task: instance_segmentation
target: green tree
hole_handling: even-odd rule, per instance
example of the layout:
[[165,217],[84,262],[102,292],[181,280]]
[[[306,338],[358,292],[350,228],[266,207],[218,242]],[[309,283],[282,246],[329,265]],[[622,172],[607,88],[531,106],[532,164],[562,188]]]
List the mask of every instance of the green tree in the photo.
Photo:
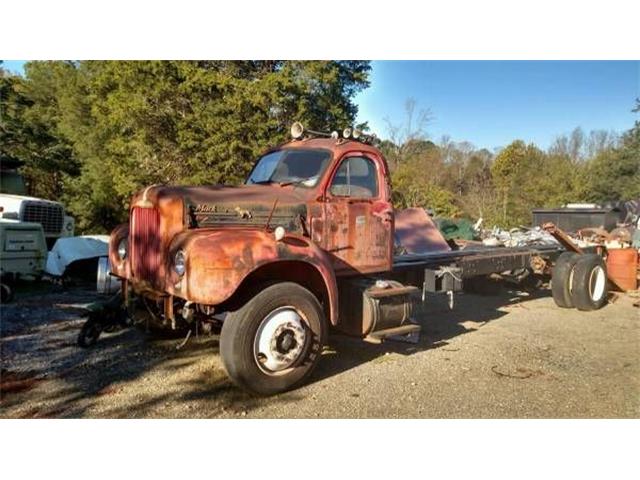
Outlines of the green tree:
[[500,197],[501,207],[501,224],[513,223],[511,219],[516,200],[520,193],[520,188],[524,174],[527,169],[528,160],[526,144],[520,140],[516,140],[500,152],[497,156],[491,168],[492,177]]
[[434,149],[426,154],[406,159],[396,167],[392,173],[393,197],[394,206],[399,209],[413,207],[431,208],[437,216],[450,217],[458,217],[462,212],[456,201],[454,193],[441,186],[432,172],[436,171],[441,161],[438,150]]
[[557,179],[554,170],[549,166],[552,162],[547,155],[533,144],[526,145],[522,140],[516,140],[501,151],[496,157],[491,168],[491,174],[499,197],[500,207],[500,225],[504,227],[512,227],[520,225],[528,225],[531,219],[530,212],[533,207],[544,206],[545,199],[549,198],[549,192],[553,189],[562,188],[555,185]]
[[22,172],[26,177],[31,194],[46,198],[58,199],[62,195],[65,178],[79,174],[79,163],[74,154],[71,143],[65,137],[60,128],[60,109],[59,101],[64,99],[63,92],[69,89],[68,81],[73,74],[73,66],[64,62],[42,62],[38,64],[26,64],[26,78],[4,72],[0,73],[0,147],[4,157],[17,159],[23,162]]
[[[621,147],[608,151],[602,151],[588,163],[585,174],[586,180],[586,199],[590,201],[601,202],[612,200],[626,200],[640,198],[640,121],[636,121],[634,127],[625,133],[622,137]],[[640,102],[636,101],[637,105],[634,111],[638,111],[640,107]]]
[[493,155],[486,148],[472,153],[464,169],[461,187],[462,188],[461,201],[466,216],[473,218],[483,218],[486,225],[496,224],[499,217],[499,206],[495,187],[491,173],[491,167],[493,159]]
[[44,124],[51,124],[56,138],[64,145],[71,144],[72,155],[67,157],[79,160],[79,174],[65,176],[63,197],[77,219],[81,230],[106,230],[125,218],[130,195],[142,186],[157,183],[202,184],[239,182],[244,178],[255,158],[266,148],[286,140],[289,125],[297,119],[310,128],[329,129],[353,124],[357,111],[353,96],[368,85],[369,62],[355,61],[292,62],[279,61],[82,61],[78,62],[29,62],[26,66],[26,85],[33,103],[29,114]]
[[13,75],[1,68],[0,64],[0,160],[4,162],[20,163],[20,157],[23,157],[27,151],[24,145],[24,140],[29,134],[27,129],[22,119],[24,111],[30,104],[23,92],[24,88],[21,77]]

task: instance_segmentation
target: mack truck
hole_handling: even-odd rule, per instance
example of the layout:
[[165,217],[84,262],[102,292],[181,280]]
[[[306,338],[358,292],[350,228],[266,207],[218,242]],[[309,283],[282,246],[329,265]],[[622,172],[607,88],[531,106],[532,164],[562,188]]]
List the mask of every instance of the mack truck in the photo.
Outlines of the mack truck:
[[428,294],[445,293],[452,297],[468,278],[485,276],[494,272],[520,272],[549,273],[554,263],[562,265],[562,278],[553,278],[555,302],[567,308],[576,303],[582,309],[598,309],[606,300],[601,281],[607,269],[599,256],[584,255],[578,260],[560,244],[515,248],[472,246],[456,250],[444,241],[422,209],[394,210],[391,199],[392,190],[387,162],[372,137],[349,128],[340,134],[307,130],[298,122],[291,128],[292,140],[265,152],[255,163],[244,184],[237,186],[150,186],[132,195],[128,222],[115,228],[110,237],[109,254],[110,272],[121,281],[123,305],[144,305],[153,328],[194,331],[217,328],[221,360],[231,380],[241,388],[260,395],[270,395],[294,388],[305,381],[319,361],[330,330],[378,343],[389,337],[417,334],[421,330],[414,313]]

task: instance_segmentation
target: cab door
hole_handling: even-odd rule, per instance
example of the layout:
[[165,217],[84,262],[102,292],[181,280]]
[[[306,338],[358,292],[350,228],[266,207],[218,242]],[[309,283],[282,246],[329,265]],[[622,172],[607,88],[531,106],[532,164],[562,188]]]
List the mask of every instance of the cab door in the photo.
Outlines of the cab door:
[[386,271],[390,270],[392,265],[393,239],[393,211],[389,196],[389,191],[381,160],[365,153],[351,153],[343,157],[334,170],[325,190],[324,232],[323,237],[325,250],[331,255],[336,274],[341,276]]

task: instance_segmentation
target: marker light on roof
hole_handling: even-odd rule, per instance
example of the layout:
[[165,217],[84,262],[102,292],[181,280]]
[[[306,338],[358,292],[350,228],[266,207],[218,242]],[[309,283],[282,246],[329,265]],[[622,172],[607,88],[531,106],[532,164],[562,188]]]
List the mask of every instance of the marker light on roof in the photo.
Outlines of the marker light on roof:
[[303,126],[300,122],[296,122],[292,124],[290,132],[292,137],[295,139],[297,139],[301,138],[304,132],[304,128]]

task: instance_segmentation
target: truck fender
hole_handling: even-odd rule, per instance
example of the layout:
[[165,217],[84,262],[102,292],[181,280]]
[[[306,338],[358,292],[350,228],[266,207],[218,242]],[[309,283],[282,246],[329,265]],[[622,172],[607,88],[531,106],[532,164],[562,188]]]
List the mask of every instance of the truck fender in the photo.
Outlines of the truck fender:
[[262,280],[270,278],[288,280],[287,264],[302,264],[312,267],[320,276],[326,290],[329,320],[333,326],[338,322],[338,292],[336,279],[331,262],[326,253],[307,238],[296,234],[288,234],[277,242],[273,233],[263,230],[233,230],[211,230],[188,231],[180,234],[172,241],[169,254],[169,262],[178,250],[182,250],[186,253],[187,271],[182,278],[177,277],[172,268],[167,268],[169,277],[166,282],[170,293],[193,302],[210,305],[218,305],[230,299],[244,284],[259,275]]
[[119,244],[122,239],[128,239],[129,235],[129,223],[123,223],[114,228],[110,234],[109,243],[108,255],[111,273],[121,278],[129,278],[130,276],[129,261],[120,259],[118,252],[118,248]]

